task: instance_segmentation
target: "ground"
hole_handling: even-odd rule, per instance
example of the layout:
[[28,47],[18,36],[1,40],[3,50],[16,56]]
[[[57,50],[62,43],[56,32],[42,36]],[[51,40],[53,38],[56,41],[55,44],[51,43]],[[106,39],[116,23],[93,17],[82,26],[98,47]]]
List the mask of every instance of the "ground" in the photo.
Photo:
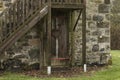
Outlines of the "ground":
[[[5,72],[1,72],[0,75],[0,80],[120,80],[120,60],[119,62],[120,58],[120,51],[118,50],[113,50],[115,51],[111,51],[112,56],[113,64],[107,67],[95,69],[86,73],[78,73],[77,76],[71,77],[65,77],[63,76],[56,78],[52,76],[52,77],[43,78],[39,77],[35,77],[35,73],[34,76],[33,78],[33,76],[25,75],[22,73],[17,73]],[[99,69],[100,69],[99,71],[95,71]]]

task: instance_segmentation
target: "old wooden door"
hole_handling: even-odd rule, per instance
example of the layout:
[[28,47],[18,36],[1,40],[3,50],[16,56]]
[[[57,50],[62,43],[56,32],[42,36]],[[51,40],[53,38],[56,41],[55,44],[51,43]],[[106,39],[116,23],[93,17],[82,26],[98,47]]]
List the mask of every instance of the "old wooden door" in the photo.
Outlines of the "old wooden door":
[[68,41],[68,33],[67,26],[68,28],[67,21],[67,15],[63,14],[59,14],[61,15],[57,15],[53,16],[52,21],[52,64],[55,65],[65,65],[65,63],[66,61],[64,60],[68,58],[68,49],[67,45]]

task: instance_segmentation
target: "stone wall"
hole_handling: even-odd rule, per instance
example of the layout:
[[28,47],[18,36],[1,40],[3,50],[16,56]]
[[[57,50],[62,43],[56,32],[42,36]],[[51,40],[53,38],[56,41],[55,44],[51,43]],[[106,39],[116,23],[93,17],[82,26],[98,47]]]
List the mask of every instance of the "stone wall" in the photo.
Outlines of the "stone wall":
[[[13,64],[12,67],[16,68],[14,66],[18,65],[20,67],[24,69],[30,69],[34,66],[36,67],[34,68],[39,68],[40,52],[40,44],[41,46],[40,41],[40,30],[38,25],[37,25],[33,28],[27,33],[16,42],[15,43],[12,47],[5,51],[5,58],[3,58],[3,62],[4,60],[3,64],[6,65],[11,65],[11,63]],[[26,66],[27,66],[27,68],[23,68]],[[11,66],[8,66],[8,68],[11,67]],[[12,61],[17,60],[14,62]]]
[[[86,1],[87,5],[86,3],[87,10],[86,8],[87,15],[87,19],[86,28],[87,26],[86,33],[86,39],[87,43],[86,44],[86,49],[87,47],[86,51],[87,57],[86,55],[87,61],[87,63],[90,64],[106,64],[108,61],[110,57],[110,19],[109,21],[110,15],[110,0],[88,0]],[[74,50],[75,54],[75,60],[77,60],[77,63],[81,64],[82,60],[81,62],[82,56],[82,30],[81,21],[80,19],[76,30],[74,33],[75,37],[74,38],[75,46]],[[76,12],[76,15],[78,15],[78,12]]]
[[[110,57],[110,20],[109,22],[110,14],[110,0],[87,0],[87,5],[86,3],[87,9],[87,21],[86,26],[87,24],[86,34],[87,32],[86,37],[87,41],[86,48],[87,46],[86,52],[87,56],[86,56],[88,65],[89,64],[104,64],[108,63],[108,61]],[[20,58],[22,61],[23,62],[30,64],[35,63],[39,63],[39,56],[40,42],[39,44],[40,36],[40,32],[38,28],[40,26],[36,26],[24,36],[19,40],[6,52],[6,56],[13,58]],[[82,24],[81,19],[80,19],[77,25],[75,32],[72,32],[75,34],[69,34],[72,36],[73,40],[74,41],[69,43],[72,43],[74,45],[72,51],[69,51],[75,54],[74,55],[74,60],[77,65],[81,65],[82,63],[82,26],[81,26]],[[5,1],[4,5],[8,7],[7,4],[11,4],[10,2],[6,2],[6,0]],[[75,19],[77,19],[77,16],[79,11],[76,11],[75,14]],[[71,38],[70,40],[72,41]]]

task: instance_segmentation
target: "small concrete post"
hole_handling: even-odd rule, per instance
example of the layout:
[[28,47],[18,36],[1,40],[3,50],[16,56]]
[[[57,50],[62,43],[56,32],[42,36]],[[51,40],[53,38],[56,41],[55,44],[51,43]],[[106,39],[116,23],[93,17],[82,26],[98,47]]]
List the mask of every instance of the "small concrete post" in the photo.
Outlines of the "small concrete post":
[[84,64],[84,72],[87,72],[87,66],[88,65]]
[[50,75],[51,75],[51,66],[48,66],[47,69],[47,74]]

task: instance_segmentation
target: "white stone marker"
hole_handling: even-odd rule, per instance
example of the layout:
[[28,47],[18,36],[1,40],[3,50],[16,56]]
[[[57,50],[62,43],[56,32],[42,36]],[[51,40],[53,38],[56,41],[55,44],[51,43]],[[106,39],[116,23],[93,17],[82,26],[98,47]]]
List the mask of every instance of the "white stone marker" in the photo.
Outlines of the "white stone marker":
[[87,72],[87,66],[88,65],[84,64],[84,72]]
[[48,66],[47,69],[47,74],[50,75],[51,73],[51,66]]

